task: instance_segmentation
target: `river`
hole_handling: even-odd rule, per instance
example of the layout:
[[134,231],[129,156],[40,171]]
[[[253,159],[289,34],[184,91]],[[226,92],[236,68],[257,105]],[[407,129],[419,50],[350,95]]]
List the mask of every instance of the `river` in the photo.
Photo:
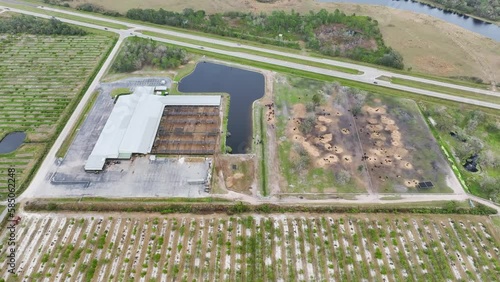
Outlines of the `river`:
[[500,42],[500,26],[486,22],[467,16],[447,11],[424,4],[418,2],[410,1],[380,0],[316,0],[320,2],[347,3],[365,4],[385,6],[397,9],[404,10],[429,15],[434,17],[456,25],[494,40]]

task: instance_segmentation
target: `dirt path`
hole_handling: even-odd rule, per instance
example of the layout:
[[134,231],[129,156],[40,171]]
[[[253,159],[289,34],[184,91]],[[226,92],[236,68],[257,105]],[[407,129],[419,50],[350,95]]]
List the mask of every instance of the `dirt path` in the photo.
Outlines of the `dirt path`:
[[[281,174],[279,170],[279,164],[277,151],[278,147],[276,137],[275,124],[274,111],[274,107],[271,107],[273,114],[269,113],[267,106],[265,109],[266,117],[261,117],[266,119],[266,130],[267,137],[266,152],[266,159],[268,175],[268,186],[269,192],[271,196],[279,193],[280,191]],[[273,91],[274,81],[274,77],[275,73],[271,71],[263,71],[265,79],[265,94],[261,101],[262,105],[270,104],[274,104],[274,95]]]

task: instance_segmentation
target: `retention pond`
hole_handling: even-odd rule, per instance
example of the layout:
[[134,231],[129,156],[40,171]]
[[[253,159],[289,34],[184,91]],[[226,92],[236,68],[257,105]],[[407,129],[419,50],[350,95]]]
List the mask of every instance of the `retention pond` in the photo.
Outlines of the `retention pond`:
[[228,93],[230,96],[230,104],[227,129],[230,134],[227,138],[226,144],[232,148],[232,153],[239,154],[247,153],[250,146],[252,135],[252,105],[254,101],[263,97],[265,89],[264,78],[262,74],[229,66],[205,62],[200,62],[192,73],[179,82],[179,91],[187,93],[194,92],[201,93],[205,92],[209,93],[220,92]]
[[14,151],[24,142],[26,135],[26,133],[22,132],[14,132],[7,134],[0,142],[0,154],[4,154],[13,152]]

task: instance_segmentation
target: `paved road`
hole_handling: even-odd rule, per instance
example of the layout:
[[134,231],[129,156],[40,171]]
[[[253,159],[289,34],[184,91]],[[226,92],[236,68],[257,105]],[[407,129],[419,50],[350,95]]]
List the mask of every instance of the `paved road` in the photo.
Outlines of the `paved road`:
[[125,25],[135,29],[155,32],[167,35],[170,35],[198,41],[216,44],[229,47],[245,49],[257,51],[288,57],[314,62],[324,63],[330,65],[355,69],[363,72],[363,75],[352,75],[347,79],[352,79],[353,77],[364,77],[363,82],[368,82],[373,83],[377,77],[384,75],[385,76],[391,76],[411,80],[432,84],[458,89],[470,91],[478,93],[500,97],[500,93],[491,91],[458,85],[405,75],[382,70],[371,67],[350,63],[342,62],[330,59],[320,58],[316,58],[297,54],[293,54],[269,49],[245,45],[223,40],[194,35],[158,28],[137,24],[125,22],[118,20],[104,18],[97,16],[90,15],[74,12],[39,6],[41,9],[63,13],[113,23]]
[[[265,57],[252,55],[242,52],[233,52],[204,47],[208,51],[234,56],[261,62],[268,62],[277,65],[298,69],[304,69],[312,72],[325,74],[333,76],[371,84],[376,81],[381,85],[391,88],[413,92],[419,94],[425,95],[492,108],[499,109],[495,104],[486,102],[480,102],[473,99],[463,99],[465,98],[451,99],[455,96],[445,94],[435,95],[436,92],[423,90],[390,83],[386,81],[376,80],[377,77],[384,76],[395,77],[463,90],[469,91],[485,95],[500,97],[500,93],[492,91],[452,84],[395,73],[366,66],[332,60],[332,59],[317,58],[296,54],[292,54],[284,52],[234,43],[229,41],[200,36],[137,24],[102,17],[46,7],[38,6],[41,9],[91,19],[128,26],[133,30],[141,30],[154,32],[199,41],[202,45],[202,42],[210,43],[235,48],[251,50],[293,58],[302,60],[355,69],[364,72],[360,75],[348,74],[341,72],[291,63],[285,61],[272,59]],[[201,45],[197,45],[143,35],[140,37],[151,38],[156,40],[187,47],[195,48],[199,48]],[[88,24],[75,21],[70,21],[60,18],[60,20],[70,23],[88,26]],[[13,11],[40,16],[41,14],[29,12],[12,8]],[[122,33],[127,31],[108,28],[111,31]],[[133,32],[133,36],[141,33]],[[105,27],[98,27],[102,29]]]
[[[117,43],[83,98],[46,157],[32,182],[20,199],[33,197],[33,187],[42,185],[50,167],[56,160],[55,154],[76,122],[88,100],[115,56],[124,38],[132,35],[192,48],[201,48],[197,45],[144,35],[134,30],[145,30],[197,40],[201,42],[206,42],[264,52],[311,61],[357,69],[363,71],[363,75],[354,75],[275,59],[239,52],[226,51],[214,48],[204,47],[204,50],[225,55],[241,57],[247,59],[297,69],[353,80],[366,83],[372,83],[378,77],[382,75],[399,77],[459,89],[470,91],[486,95],[500,96],[500,94],[495,92],[434,81],[382,71],[374,68],[325,59],[312,58],[300,55],[290,54],[256,47],[239,45],[225,41],[160,29],[87,15],[49,8],[44,9],[75,15],[82,17],[125,25],[131,27],[129,31],[110,28],[106,29],[121,35]],[[360,195],[356,201],[344,200],[327,200],[327,202],[351,203],[388,203],[449,200],[464,200],[469,197],[496,209],[500,212],[500,208],[488,201],[477,197],[461,193],[459,194],[435,195],[431,194],[421,195],[404,195],[398,200],[382,200],[376,195]],[[500,109],[500,105],[476,100],[463,98],[415,88],[392,84],[385,81],[379,81],[379,84],[387,87],[429,96],[496,109]],[[100,29],[106,28],[98,25],[60,18],[61,21],[77,25]],[[265,202],[270,201],[265,199],[259,200],[242,196],[240,194],[234,195],[230,193],[227,197],[235,199],[240,199],[252,202]],[[50,19],[52,16],[11,8],[12,11]],[[323,201],[308,201],[300,200],[300,203],[309,202],[320,203]],[[288,200],[284,202],[293,202],[293,200]]]

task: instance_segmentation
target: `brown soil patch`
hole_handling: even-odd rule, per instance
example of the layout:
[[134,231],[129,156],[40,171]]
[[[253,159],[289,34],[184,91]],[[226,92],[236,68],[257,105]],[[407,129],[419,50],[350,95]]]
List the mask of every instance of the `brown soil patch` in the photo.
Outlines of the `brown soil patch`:
[[317,130],[321,132],[325,132],[327,129],[327,127],[323,125],[317,125],[314,127],[318,129]]
[[377,45],[375,41],[370,39],[365,39],[365,36],[363,36],[362,31],[356,31],[359,33],[355,35],[350,34],[350,29],[342,24],[331,24],[318,27],[315,31],[316,36],[320,43],[320,46],[335,46],[339,50],[341,55],[355,48],[359,47],[367,49],[375,50],[377,49]]
[[319,152],[317,148],[309,143],[310,142],[303,142],[302,144],[303,146],[310,155],[314,157],[318,157],[319,156]]
[[411,163],[407,162],[402,162],[401,165],[402,168],[407,169],[413,169],[413,167]]
[[367,118],[366,120],[368,124],[374,125],[379,123],[378,119],[374,118]]
[[341,131],[342,133],[346,135],[349,134],[350,134],[350,130],[346,128],[342,128]]
[[352,157],[349,155],[346,155],[342,156],[342,161],[347,163],[351,163],[352,161]]
[[338,154],[340,154],[344,152],[344,149],[341,147],[336,145],[336,146],[333,147],[334,152]]
[[383,107],[376,107],[374,108],[366,105],[362,107],[362,110],[370,114],[371,115],[386,114],[386,109]]
[[379,132],[374,132],[370,134],[370,138],[373,139],[377,139],[385,141],[386,139],[386,137],[382,134]]
[[326,155],[321,158],[318,158],[316,161],[316,165],[320,167],[325,167],[329,165],[333,165],[333,164],[338,162],[339,161],[338,157],[332,154],[328,155]]
[[333,136],[330,132],[329,134],[325,134],[318,138],[316,138],[317,140],[318,141],[325,144],[329,143],[333,138]]
[[414,179],[410,180],[406,179],[404,181],[404,185],[411,188],[417,187],[418,183],[419,183],[418,180]]
[[268,123],[268,124],[273,125],[275,124],[275,114],[274,103],[269,103],[264,105],[265,109],[266,107],[266,112],[265,117]]
[[399,131],[393,131],[391,134],[392,142],[391,142],[394,147],[397,147],[401,145],[401,135]]
[[389,124],[387,125],[386,125],[384,129],[387,131],[395,131],[399,130],[399,127],[397,125],[393,124]]
[[383,115],[382,117],[381,115],[381,122],[388,125],[392,125],[396,123],[395,122],[393,119],[386,117],[388,116]]
[[382,131],[384,129],[383,125],[377,124],[371,124],[366,126],[367,130],[372,132],[377,131],[375,132]]
[[327,123],[327,124],[332,122],[332,119],[328,118],[327,118],[324,116],[319,116],[318,119],[318,121]]
[[249,195],[253,195],[251,189],[253,185],[254,178],[255,164],[255,159],[248,155],[230,155],[226,156],[221,156],[218,160],[218,164],[216,164],[218,170],[222,170],[222,178],[224,179],[224,183],[227,189],[233,191]]
[[306,112],[307,114],[306,108],[304,104],[298,103],[300,104],[295,104],[293,107],[293,114],[295,118],[302,119],[306,117]]

